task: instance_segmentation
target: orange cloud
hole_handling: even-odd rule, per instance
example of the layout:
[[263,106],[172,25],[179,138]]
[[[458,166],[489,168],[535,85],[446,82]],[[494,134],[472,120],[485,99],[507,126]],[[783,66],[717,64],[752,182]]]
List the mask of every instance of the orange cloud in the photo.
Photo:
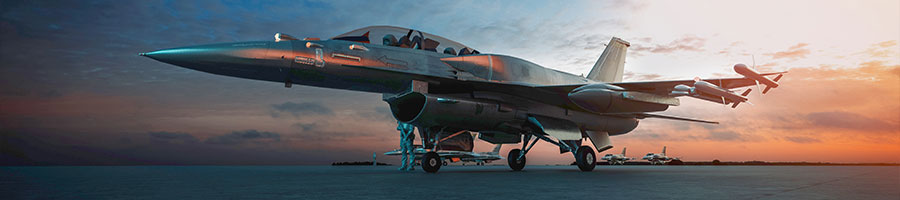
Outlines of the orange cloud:
[[861,53],[861,54],[869,56],[875,58],[890,58],[897,55],[896,48],[889,48],[897,45],[897,40],[890,40],[874,44],[870,47]]
[[644,46],[635,42],[629,50],[636,55],[643,55],[643,53],[670,53],[678,51],[703,51],[703,47],[705,46],[706,39],[694,36],[686,36],[675,40],[667,44],[657,44],[653,46]]
[[787,50],[785,51],[781,51],[769,54],[764,54],[767,55],[772,56],[773,59],[780,59],[785,58],[795,60],[800,58],[804,58],[807,56],[806,55],[810,54],[810,50],[805,48],[809,44],[805,43],[800,43],[796,45],[791,47]]

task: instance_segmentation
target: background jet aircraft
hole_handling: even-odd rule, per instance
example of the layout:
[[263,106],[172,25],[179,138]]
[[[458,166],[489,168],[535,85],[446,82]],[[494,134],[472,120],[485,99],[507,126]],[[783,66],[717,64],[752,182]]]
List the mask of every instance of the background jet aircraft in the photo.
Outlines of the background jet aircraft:
[[[327,40],[312,38],[300,39],[277,33],[275,40],[204,45],[167,49],[139,54],[166,63],[220,75],[283,83],[286,88],[295,84],[378,93],[383,94],[383,100],[389,104],[393,115],[397,120],[417,126],[425,149],[430,152],[423,154],[424,163],[438,163],[423,165],[425,172],[439,171],[441,158],[437,151],[458,148],[459,144],[473,141],[473,135],[452,135],[460,131],[479,132],[478,139],[495,144],[522,144],[521,149],[513,149],[507,155],[508,164],[515,172],[524,168],[526,161],[525,156],[538,140],[546,141],[559,147],[561,153],[571,152],[580,170],[591,171],[595,166],[595,150],[601,152],[612,147],[608,136],[625,134],[636,128],[640,119],[657,118],[708,123],[715,122],[652,114],[680,104],[678,97],[687,96],[735,106],[748,100],[730,89],[753,85],[763,77],[782,73],[757,73],[749,70],[744,78],[631,82],[622,82],[626,50],[630,43],[613,37],[589,74],[585,77],[546,68],[516,57],[494,54],[484,54],[460,43],[416,30],[387,26],[373,26],[354,30]],[[593,147],[582,143],[588,138]]]
[[[474,163],[477,165],[483,165],[486,163],[490,163],[493,161],[503,159],[499,152],[503,144],[497,144],[492,151],[488,152],[458,151],[460,150],[438,150],[437,153],[443,161],[443,166],[446,166],[450,163],[460,162],[469,163]],[[416,160],[421,160],[426,153],[431,152],[429,149],[424,149],[421,145],[417,145],[414,151]],[[384,153],[385,155],[396,156],[400,156],[402,152],[398,148],[396,150]]]
[[664,146],[661,153],[658,154],[654,153],[649,153],[642,158],[643,160],[647,160],[652,164],[659,164],[661,165],[669,162],[673,160],[679,160],[679,158],[669,157],[666,154],[666,146]]
[[625,161],[632,160],[633,158],[626,157],[626,148],[623,148],[622,153],[620,154],[607,154],[600,159],[603,160],[607,160],[607,162],[611,165],[617,164],[622,165],[624,165]]

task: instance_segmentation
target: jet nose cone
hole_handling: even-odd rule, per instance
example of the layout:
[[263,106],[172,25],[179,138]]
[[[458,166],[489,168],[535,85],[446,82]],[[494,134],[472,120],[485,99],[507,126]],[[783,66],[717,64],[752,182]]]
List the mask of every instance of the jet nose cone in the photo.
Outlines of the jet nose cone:
[[205,52],[199,49],[195,48],[188,47],[186,48],[176,48],[159,50],[145,53],[141,53],[138,55],[147,57],[162,62],[178,65],[177,63],[187,62],[196,60],[190,58],[198,58],[199,55],[205,54],[209,54],[211,52]]
[[265,42],[247,42],[243,43],[228,43],[183,47],[159,50],[145,53],[138,54],[158,61],[196,70],[207,71],[225,67],[239,67],[256,64],[257,61],[265,56],[269,44]]

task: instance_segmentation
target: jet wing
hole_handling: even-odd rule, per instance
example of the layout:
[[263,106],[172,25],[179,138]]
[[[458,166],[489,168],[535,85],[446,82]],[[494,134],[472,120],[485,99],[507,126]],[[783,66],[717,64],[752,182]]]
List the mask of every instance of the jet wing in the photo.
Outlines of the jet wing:
[[[568,93],[577,88],[587,84],[555,85],[551,86],[533,85],[529,85],[525,83],[503,82],[505,83],[475,80],[459,80],[451,78],[429,75],[409,73],[385,68],[348,65],[343,65],[349,67],[354,67],[401,75],[412,76],[424,81],[434,81],[440,83],[441,87],[452,88],[458,92],[465,91],[487,91],[501,93],[525,98],[539,102],[575,110],[583,110],[569,100]],[[626,88],[622,85],[630,86],[636,90],[640,88],[651,88],[658,87],[666,92],[678,84],[686,83],[691,84],[693,80],[685,81],[634,82],[622,83],[611,83]],[[662,115],[646,113],[611,113],[602,115],[643,119],[646,118],[657,118],[717,124],[716,122]],[[729,79],[709,79],[712,80],[721,80],[730,84],[734,87],[741,87],[755,84],[754,80],[743,78],[733,78]]]
[[[669,94],[676,85],[684,84],[682,85],[691,85],[696,81],[692,80],[671,80],[669,81],[652,81],[630,82],[625,82],[609,83],[623,88],[629,91],[638,91],[659,94]],[[756,81],[752,79],[743,77],[741,78],[705,79],[700,79],[725,89],[731,89],[755,85]],[[788,72],[776,72],[774,73],[765,73],[760,75],[764,76],[777,75],[786,73]]]
[[578,107],[570,102],[567,95],[572,90],[585,84],[551,86],[531,85],[527,83],[513,82],[497,82],[478,80],[460,80],[448,77],[411,73],[387,68],[349,65],[342,66],[377,71],[383,73],[388,73],[400,76],[414,77],[423,81],[439,83],[437,86],[429,86],[429,90],[434,89],[436,93],[460,93],[476,91],[486,91],[512,95],[528,99],[547,104],[581,110]]

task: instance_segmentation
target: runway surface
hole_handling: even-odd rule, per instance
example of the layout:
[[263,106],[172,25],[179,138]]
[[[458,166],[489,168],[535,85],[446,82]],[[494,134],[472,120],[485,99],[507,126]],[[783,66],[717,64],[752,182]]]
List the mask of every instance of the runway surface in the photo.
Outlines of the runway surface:
[[740,199],[900,199],[900,166],[599,166],[592,172],[579,172],[575,166],[527,166],[523,172],[512,172],[505,166],[444,166],[438,174],[426,174],[420,170],[413,172],[397,172],[395,166],[129,166],[87,166],[83,167],[0,167],[0,196],[13,199],[287,199],[483,199],[492,198],[515,199]]

